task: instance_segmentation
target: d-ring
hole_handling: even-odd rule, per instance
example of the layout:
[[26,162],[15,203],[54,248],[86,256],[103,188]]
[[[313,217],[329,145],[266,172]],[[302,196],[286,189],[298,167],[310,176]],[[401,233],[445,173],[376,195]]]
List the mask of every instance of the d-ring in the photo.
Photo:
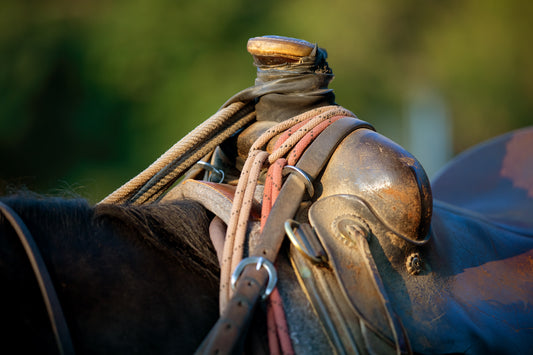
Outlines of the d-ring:
[[252,256],[244,259],[238,264],[233,273],[231,277],[231,285],[232,289],[236,289],[235,288],[237,281],[245,267],[250,264],[256,264],[256,271],[263,267],[267,270],[269,276],[269,280],[262,297],[263,300],[267,298],[271,293],[275,287],[277,280],[277,273],[275,268],[273,264],[268,260],[263,257]]
[[290,165],[286,165],[283,169],[283,172],[282,170],[284,176],[288,174],[293,172],[297,173],[296,176],[298,176],[302,182],[303,182],[310,197],[313,197],[314,193],[314,189],[313,184],[310,178],[307,173],[306,173],[298,167]]
[[222,183],[224,181],[225,175],[223,170],[216,168],[212,165],[204,161],[198,161],[196,164],[200,166],[204,169],[213,173],[214,174],[209,177],[209,182],[213,182],[211,178],[215,175],[221,176],[218,182],[218,183]]
[[[320,242],[313,231],[311,235],[307,235],[302,229],[302,233],[297,235],[294,233],[293,228],[300,228],[301,224],[295,220],[289,219],[284,223],[284,227],[286,234],[294,247],[303,255],[315,263],[320,264],[326,263],[328,261],[328,257],[325,251]],[[312,228],[311,226],[308,227]]]

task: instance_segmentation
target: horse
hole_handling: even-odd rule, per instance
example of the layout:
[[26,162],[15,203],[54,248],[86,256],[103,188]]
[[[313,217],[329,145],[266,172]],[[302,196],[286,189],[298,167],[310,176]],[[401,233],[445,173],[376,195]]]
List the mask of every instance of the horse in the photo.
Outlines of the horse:
[[[32,235],[48,270],[67,323],[74,349],[78,354],[111,353],[138,354],[193,353],[218,316],[218,266],[215,252],[208,238],[209,213],[196,202],[186,201],[144,206],[90,205],[82,199],[45,198],[26,193],[5,197],[0,200],[19,215]],[[6,218],[0,218],[0,270],[3,329],[0,333],[2,348],[14,353],[58,353],[57,347],[40,290],[25,251]]]

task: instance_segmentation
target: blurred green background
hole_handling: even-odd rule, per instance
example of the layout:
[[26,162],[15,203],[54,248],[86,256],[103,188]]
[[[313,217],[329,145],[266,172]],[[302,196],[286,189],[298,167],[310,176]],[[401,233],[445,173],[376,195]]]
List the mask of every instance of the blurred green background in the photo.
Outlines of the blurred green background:
[[377,130],[395,140],[419,157],[430,176],[451,157],[477,143],[510,130],[533,124],[533,48],[530,37],[533,32],[533,3],[519,0],[451,1],[260,1],[226,0],[167,1],[163,0],[97,1],[58,1],[4,1],[0,7],[0,194],[23,187],[42,193],[53,194],[71,191],[97,202],[143,169],[190,130],[215,112],[226,99],[255,82],[255,68],[246,49],[247,38],[269,34],[297,37],[316,43],[328,51],[330,64],[336,76],[331,86],[336,92],[337,102],[376,126]]

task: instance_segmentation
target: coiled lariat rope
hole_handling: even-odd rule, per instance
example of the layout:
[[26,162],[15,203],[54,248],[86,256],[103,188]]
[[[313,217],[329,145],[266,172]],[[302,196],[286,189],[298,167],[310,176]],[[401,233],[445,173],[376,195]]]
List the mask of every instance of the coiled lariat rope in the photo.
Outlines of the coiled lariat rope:
[[184,172],[217,146],[255,118],[254,103],[234,102],[223,108],[201,124],[174,145],[147,168],[105,198],[99,203],[110,203],[114,204],[123,203],[141,204],[153,201],[163,194]]
[[[356,117],[353,113],[339,106],[324,106],[304,113],[282,122],[263,133],[252,146],[240,176],[232,208],[231,216],[226,233],[221,269],[220,300],[220,312],[222,313],[232,294],[230,283],[231,273],[242,260],[247,227],[253,202],[253,198],[259,176],[266,164],[268,168],[262,204],[261,225],[262,230],[282,186],[282,170],[285,165],[295,165],[303,152],[312,141],[330,124],[342,117]],[[281,298],[276,287],[268,300],[267,316],[269,335],[269,346],[272,355],[281,352],[285,354],[294,353],[291,344]],[[273,151],[270,155],[262,149],[270,140],[280,134]]]

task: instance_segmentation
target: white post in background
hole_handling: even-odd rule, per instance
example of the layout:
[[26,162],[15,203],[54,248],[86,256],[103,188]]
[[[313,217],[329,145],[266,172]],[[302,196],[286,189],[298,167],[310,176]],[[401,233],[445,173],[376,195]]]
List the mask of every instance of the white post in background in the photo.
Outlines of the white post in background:
[[430,179],[451,159],[453,153],[452,146],[452,123],[448,113],[444,99],[437,92],[430,90],[416,90],[411,97],[408,105],[407,120],[407,149],[419,160]]

